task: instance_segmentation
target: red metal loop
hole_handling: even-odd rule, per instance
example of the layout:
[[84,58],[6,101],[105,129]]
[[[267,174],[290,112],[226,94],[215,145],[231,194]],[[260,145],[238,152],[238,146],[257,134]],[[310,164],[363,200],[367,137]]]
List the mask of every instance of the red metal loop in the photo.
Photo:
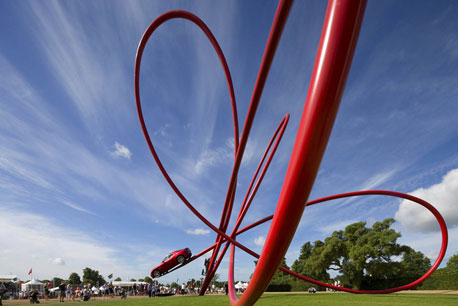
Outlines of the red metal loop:
[[161,172],[173,190],[188,208],[203,222],[218,234],[221,234],[219,230],[197,211],[181,192],[170,177],[156,152],[149,135],[144,119],[141,104],[139,84],[141,61],[144,49],[149,38],[158,27],[165,22],[171,19],[179,18],[189,20],[198,26],[205,34],[211,43],[217,54],[223,67],[229,91],[233,115],[235,153],[236,155],[239,145],[238,119],[235,96],[230,72],[224,55],[217,41],[211,32],[202,20],[190,12],[179,10],[174,10],[163,14],[154,20],[144,33],[138,47],[135,63],[134,81],[135,95],[137,111],[143,133],[149,148]]
[[[378,190],[371,190],[367,191],[360,191],[334,195],[314,200],[307,203],[306,206],[310,206],[332,200],[356,196],[373,195],[382,195],[403,198],[421,205],[430,211],[434,216],[438,222],[441,229],[442,239],[441,248],[439,254],[431,268],[422,276],[418,279],[406,285],[390,289],[376,290],[361,290],[339,287],[321,282],[299,274],[283,267],[279,267],[280,270],[302,280],[324,287],[347,292],[359,294],[386,294],[409,289],[421,283],[433,273],[439,266],[445,255],[448,242],[448,231],[445,221],[437,209],[429,203],[419,198],[406,194],[392,191]],[[272,219],[273,215],[252,224],[247,227],[251,228]],[[229,278],[233,277],[233,268],[230,264]],[[236,234],[240,234],[246,230],[243,229]],[[231,255],[232,257],[233,250],[231,250]],[[259,255],[253,257],[259,258]]]
[[[316,62],[297,136],[275,214],[238,230],[241,222],[246,213],[279,142],[286,126],[287,118],[282,121],[266,151],[250,185],[240,211],[235,227],[230,236],[226,232],[231,216],[236,187],[237,177],[243,155],[269,70],[292,4],[292,0],[280,0],[271,30],[248,110],[240,140],[239,135],[236,102],[230,73],[222,51],[213,35],[203,21],[191,13],[179,10],[167,12],[160,16],[148,27],[139,44],[135,64],[134,82],[136,105],[141,127],[150,150],[161,172],[171,187],[187,207],[203,222],[217,234],[216,242],[193,257],[187,263],[191,262],[206,253],[213,250],[207,275],[201,289],[203,294],[230,244],[232,244],[229,271],[229,297],[232,304],[243,305],[253,305],[266,288],[288,248],[305,207],[327,201],[345,197],[377,194],[398,197],[410,200],[419,204],[430,210],[438,221],[442,232],[442,246],[438,257],[430,270],[417,280],[409,284],[391,289],[366,291],[337,287],[314,280],[283,268],[281,270],[303,280],[322,286],[353,293],[388,293],[408,289],[422,282],[437,268],[445,255],[448,239],[447,229],[443,218],[433,206],[425,201],[409,195],[390,191],[364,191],[342,194],[311,201],[304,206],[312,187],[322,159],[338,108],[349,70],[364,12],[366,0],[355,1],[347,0],[330,0],[325,19]],[[152,143],[144,120],[141,106],[139,85],[141,58],[148,39],[159,26],[166,21],[175,18],[186,19],[196,24],[208,38],[220,59],[227,81],[232,108],[234,128],[235,159],[219,227],[215,226],[199,213],[180,191],[166,171],[159,158]],[[235,245],[259,260],[248,288],[240,300],[236,298],[233,281]],[[261,256],[235,240],[236,236],[252,228],[273,219]],[[252,192],[251,188],[267,153],[281,126],[281,131],[263,170]],[[215,263],[221,244],[227,242],[217,263]]]

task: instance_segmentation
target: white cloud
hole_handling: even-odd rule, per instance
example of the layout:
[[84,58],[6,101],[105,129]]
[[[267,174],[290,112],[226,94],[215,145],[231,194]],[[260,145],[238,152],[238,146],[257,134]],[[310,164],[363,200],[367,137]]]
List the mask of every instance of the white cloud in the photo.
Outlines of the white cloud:
[[80,271],[89,265],[104,273],[114,270],[119,264],[115,257],[116,250],[105,246],[88,234],[68,228],[57,225],[55,221],[39,215],[7,209],[3,207],[0,216],[0,244],[2,248],[0,252],[0,271],[14,271],[21,278],[27,278],[27,272],[32,267],[34,272],[34,276],[42,279],[57,276],[66,278],[71,272]]
[[265,242],[265,238],[264,236],[261,236],[257,237],[254,241],[255,245],[259,246],[263,246]]
[[125,158],[130,160],[132,154],[129,149],[125,146],[117,142],[115,142],[114,147],[115,147],[115,151],[109,153],[115,158],[120,157]]
[[186,233],[192,235],[206,235],[210,233],[210,231],[211,230],[198,228],[193,230],[189,229],[186,232]]
[[[410,194],[426,201],[433,205],[441,214],[449,227],[458,225],[458,169],[454,169],[447,173],[443,178],[442,182],[425,189],[426,188],[421,188],[414,191]],[[423,207],[404,199],[400,204],[398,210],[395,215],[396,220],[400,222],[407,230],[412,231],[430,232],[439,230],[438,224],[431,212]]]
[[56,265],[65,265],[65,261],[61,258],[57,257],[59,258],[50,259],[50,262]]

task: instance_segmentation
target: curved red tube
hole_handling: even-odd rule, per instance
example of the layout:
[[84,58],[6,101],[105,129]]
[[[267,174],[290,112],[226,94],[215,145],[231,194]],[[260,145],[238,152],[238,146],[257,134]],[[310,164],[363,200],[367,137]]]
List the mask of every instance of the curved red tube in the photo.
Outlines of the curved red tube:
[[[448,240],[447,227],[441,215],[431,204],[412,196],[396,192],[379,190],[354,192],[331,196],[309,202],[305,205],[319,168],[332,128],[337,113],[354,52],[367,0],[330,0],[328,6],[317,56],[308,94],[292,154],[275,213],[239,230],[240,225],[245,216],[274,155],[287,124],[288,114],[281,122],[269,144],[254,175],[241,206],[237,220],[230,236],[225,233],[230,220],[235,197],[237,177],[255,115],[274,56],[293,1],[289,0],[280,0],[271,29],[241,135],[239,139],[237,108],[231,76],[223,53],[215,38],[203,21],[191,13],[179,10],[164,13],[151,23],[145,32],[139,44],[136,57],[134,79],[136,106],[142,130],[150,150],[162,174],[174,191],[187,207],[205,224],[217,234],[215,243],[191,258],[186,265],[208,252],[213,251],[206,277],[200,294],[204,294],[226,251],[231,246],[229,270],[229,298],[233,305],[253,305],[264,291],[284,256],[295,233],[305,207],[331,200],[346,197],[378,194],[404,198],[416,202],[431,211],[438,221],[442,232],[442,246],[438,257],[430,270],[417,280],[404,286],[383,290],[364,291],[337,287],[314,280],[283,268],[279,269],[296,277],[322,286],[354,293],[388,293],[407,289],[417,285],[428,277],[439,265],[445,254]],[[197,25],[206,35],[218,56],[224,71],[231,101],[234,129],[235,157],[231,176],[223,208],[219,228],[209,222],[182,194],[166,171],[154,148],[144,120],[141,106],[139,80],[142,55],[148,39],[161,24],[173,18],[187,19]],[[234,268],[235,246],[259,259],[249,286],[240,300],[237,299],[234,286]],[[235,240],[238,235],[269,220],[273,220],[261,256]],[[255,184],[256,179],[274,140],[276,141]],[[227,243],[220,254],[222,243]]]

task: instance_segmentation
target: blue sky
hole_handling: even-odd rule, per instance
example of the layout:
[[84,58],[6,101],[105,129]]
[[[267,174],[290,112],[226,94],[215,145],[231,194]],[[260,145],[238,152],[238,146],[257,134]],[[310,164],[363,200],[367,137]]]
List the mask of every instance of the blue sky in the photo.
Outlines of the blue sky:
[[[133,86],[134,59],[138,43],[147,26],[160,14],[172,9],[184,9],[196,14],[209,26],[224,51],[233,78],[241,129],[243,124],[276,7],[276,1],[1,1],[0,6],[0,243],[0,274],[14,273],[25,280],[31,267],[36,278],[67,277],[72,271],[81,274],[85,266],[99,270],[105,277],[111,273],[124,279],[145,277],[169,251],[189,247],[195,254],[210,245],[216,237],[186,209],[160,175],[142,135],[135,108]],[[419,195],[433,204],[442,212],[449,226],[450,242],[447,257],[458,252],[458,85],[458,5],[453,1],[369,1],[352,67],[334,128],[310,199],[345,192],[367,189],[384,189]],[[209,43],[195,25],[183,20],[174,20],[163,25],[151,38],[144,53],[141,76],[141,93],[145,117],[154,144],[166,168],[191,203],[214,223],[218,225],[233,160],[233,131],[227,86],[217,57]],[[286,112],[291,114],[290,122],[278,151],[243,224],[248,224],[273,213],[285,173],[308,88],[326,7],[322,1],[297,1],[293,7],[277,52],[256,117],[239,176],[235,211],[239,207],[258,162],[274,131]],[[365,220],[369,224],[390,217],[397,219],[394,227],[403,234],[400,242],[411,246],[434,259],[440,247],[440,233],[426,210],[393,198],[372,196],[332,202],[307,208],[287,255],[289,266],[297,258],[302,243],[321,239],[353,222]],[[162,282],[200,278],[204,257],[180,270],[163,277]],[[238,237],[241,242],[260,253],[269,223]],[[238,251],[236,258],[236,279],[247,280],[254,269],[253,258]],[[225,258],[218,273],[226,280],[228,259]]]

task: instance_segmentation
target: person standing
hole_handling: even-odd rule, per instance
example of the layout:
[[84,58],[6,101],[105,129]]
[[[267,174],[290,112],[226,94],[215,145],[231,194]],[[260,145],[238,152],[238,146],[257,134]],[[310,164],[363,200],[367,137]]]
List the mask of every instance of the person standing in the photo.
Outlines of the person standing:
[[59,302],[64,302],[65,297],[66,293],[66,289],[65,282],[62,281],[60,285],[59,286]]
[[44,289],[44,295],[47,302],[49,299],[49,291],[48,284],[45,284]]
[[0,281],[0,305],[4,305],[2,303],[3,294],[6,292],[6,288],[4,284],[2,284],[4,283]]
[[71,285],[69,284],[67,284],[66,289],[66,298],[68,302],[70,300],[71,290]]
[[109,294],[112,299],[114,296],[114,291],[112,282],[110,282],[109,285]]

